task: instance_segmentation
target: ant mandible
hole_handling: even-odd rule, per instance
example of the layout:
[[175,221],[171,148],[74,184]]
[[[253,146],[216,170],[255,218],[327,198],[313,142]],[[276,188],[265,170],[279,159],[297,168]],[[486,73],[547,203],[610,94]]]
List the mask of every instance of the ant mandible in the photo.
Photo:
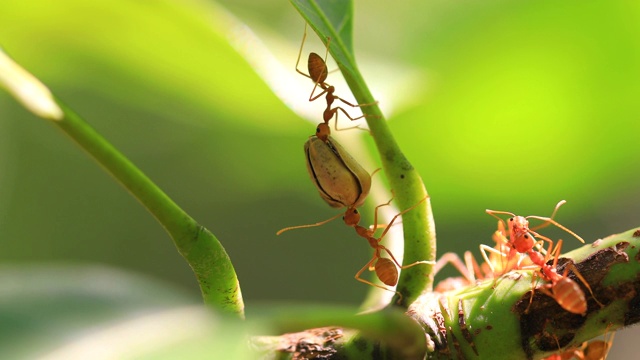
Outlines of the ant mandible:
[[[316,136],[326,142],[330,133],[329,121],[335,116],[335,122],[336,130],[347,130],[345,129],[338,129],[338,125],[337,118],[339,110],[352,121],[364,118],[366,115],[355,117],[350,116],[343,107],[332,107],[334,101],[339,100],[345,104],[354,107],[368,106],[377,104],[377,102],[365,104],[353,104],[340,97],[335,94],[335,87],[326,83],[326,79],[329,72],[326,64],[331,38],[327,37],[327,42],[326,51],[324,59],[316,53],[312,52],[309,54],[307,67],[309,75],[298,69],[302,51],[307,34],[307,25],[305,22],[305,28],[296,64],[296,71],[300,74],[314,81],[314,85],[308,101],[314,101],[324,95],[326,100],[327,106],[323,113],[323,123],[319,124],[316,130]],[[322,92],[314,96],[315,91],[319,86],[322,90]],[[357,126],[347,129],[359,128]]]

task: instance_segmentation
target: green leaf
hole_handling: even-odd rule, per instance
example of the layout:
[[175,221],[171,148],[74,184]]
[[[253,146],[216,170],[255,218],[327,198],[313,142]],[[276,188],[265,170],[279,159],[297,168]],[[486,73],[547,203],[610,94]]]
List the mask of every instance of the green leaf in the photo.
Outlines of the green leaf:
[[177,359],[227,358],[240,359],[251,358],[243,340],[248,326],[231,318],[220,316],[198,302],[198,298],[178,287],[146,277],[102,266],[70,265],[59,264],[39,265],[30,264],[22,266],[0,266],[0,286],[3,290],[0,302],[0,359],[50,358],[94,358],[96,348],[104,349],[113,358],[120,358],[126,354],[137,359]]

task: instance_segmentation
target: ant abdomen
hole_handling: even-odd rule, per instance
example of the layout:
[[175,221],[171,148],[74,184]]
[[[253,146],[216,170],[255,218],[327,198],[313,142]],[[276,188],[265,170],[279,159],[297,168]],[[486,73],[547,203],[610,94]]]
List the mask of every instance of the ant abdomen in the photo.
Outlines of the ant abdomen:
[[396,266],[393,261],[387,258],[381,257],[377,261],[374,266],[376,274],[383,283],[388,286],[395,286],[398,281],[398,272]]
[[551,290],[554,296],[554,298],[561,307],[567,311],[576,314],[584,315],[587,311],[587,302],[584,293],[580,288],[576,282],[566,277],[562,277],[559,281],[552,285]]

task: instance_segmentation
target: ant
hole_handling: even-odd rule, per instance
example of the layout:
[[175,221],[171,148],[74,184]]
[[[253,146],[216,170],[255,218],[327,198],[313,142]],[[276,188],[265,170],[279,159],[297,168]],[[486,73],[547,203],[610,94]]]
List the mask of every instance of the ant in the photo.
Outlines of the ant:
[[[539,272],[534,273],[532,281],[535,281],[536,276],[540,276],[544,279],[550,282],[550,284],[545,284],[537,289],[555,300],[565,310],[575,314],[585,315],[587,310],[587,303],[584,293],[575,281],[567,277],[569,270],[573,270],[574,273],[587,288],[596,302],[603,306],[595,297],[590,286],[578,271],[574,264],[570,263],[565,269],[562,275],[558,274],[556,269],[557,263],[559,257],[562,240],[559,240],[555,253],[553,264],[552,266],[547,265],[548,256],[552,253],[550,245],[547,255],[543,257],[539,252],[531,250],[528,254],[534,264],[540,266]],[[533,292],[530,299],[528,310],[531,305],[533,300]]]
[[[325,82],[329,72],[326,64],[331,38],[327,37],[327,42],[326,51],[324,59],[316,53],[312,52],[309,54],[307,68],[308,66],[308,75],[298,69],[302,51],[307,34],[307,25],[305,22],[305,28],[296,64],[296,71],[300,74],[310,79],[314,82],[314,87],[309,98],[309,102],[314,101],[324,95],[326,100],[327,106],[323,113],[323,123],[319,124],[316,130],[316,136],[326,142],[330,134],[329,122],[335,115],[335,122],[336,130],[345,130],[355,128],[359,128],[358,126],[345,129],[338,129],[337,121],[338,109],[352,121],[367,117],[364,114],[355,118],[351,116],[341,107],[332,107],[334,101],[339,100],[345,104],[354,107],[368,106],[377,104],[377,102],[365,104],[353,104],[340,97],[335,94],[335,87]],[[314,96],[315,91],[319,86],[322,90],[322,92]]]
[[[370,177],[376,174],[381,169],[377,169],[370,175],[365,172],[361,173],[357,178],[360,183],[357,194],[353,203],[349,204],[333,199],[331,202],[326,195],[322,195],[324,190],[321,191],[321,195],[328,204],[333,207],[347,207],[346,211],[342,214],[342,212],[326,220],[312,224],[301,225],[288,227],[279,230],[275,235],[279,235],[287,231],[291,230],[321,226],[334,220],[342,215],[344,222],[349,226],[354,226],[358,224],[360,220],[360,215],[357,208],[363,204],[369,192],[371,182]],[[315,180],[316,185],[319,189],[318,180]]]
[[456,253],[450,252],[443,254],[434,266],[433,271],[435,275],[447,264],[450,264],[456,268],[462,275],[462,277],[453,277],[447,278],[441,281],[435,286],[434,291],[442,293],[448,291],[456,290],[475,283],[480,280],[483,280],[492,277],[492,273],[486,271],[486,266],[477,265],[478,263],[470,251],[466,251],[464,254],[464,264]]
[[[374,216],[374,225],[370,229],[359,225],[360,215],[355,208],[351,213],[349,210],[343,219],[346,225],[353,227],[358,235],[366,239],[371,247],[374,249],[374,254],[370,261],[356,273],[355,279],[366,284],[396,293],[399,297],[398,302],[402,301],[402,294],[385,286],[360,278],[361,274],[367,269],[370,271],[375,271],[377,276],[382,283],[390,287],[397,285],[399,275],[398,268],[403,269],[409,268],[421,264],[428,264],[435,265],[434,261],[419,261],[406,265],[401,265],[389,249],[380,243],[398,217],[410,211],[428,199],[428,194],[416,204],[395,215],[378,238],[373,236],[379,225],[377,221],[379,208],[390,205],[393,198],[386,203],[376,206]],[[386,252],[390,258],[386,258],[381,255],[382,250]]]
[[[473,255],[470,251],[465,251],[464,256],[464,264],[456,253],[449,252],[442,255],[434,267],[434,274],[437,274],[446,264],[450,264],[456,268],[463,277],[452,277],[444,279],[437,284],[434,291],[441,292],[456,290],[460,288],[474,284],[479,281],[495,278],[496,273],[506,273],[506,270],[512,268],[513,264],[504,264],[504,258],[507,247],[503,239],[504,231],[497,230],[493,235],[493,239],[496,244],[494,248],[484,245],[480,245],[480,249],[483,254],[484,263],[479,264]],[[531,265],[529,260],[525,265]],[[490,253],[487,257],[486,252]]]
[[612,345],[615,333],[613,333],[608,338],[605,334],[605,340],[595,340],[584,342],[578,347],[570,348],[559,353],[553,354],[543,359],[544,360],[568,360],[572,359],[587,360],[605,360]]
[[[552,224],[572,235],[581,242],[584,243],[583,239],[575,233],[557,222],[553,219],[559,207],[567,202],[562,199],[555,207],[551,217],[543,217],[530,215],[525,217],[516,215],[512,213],[503,211],[486,210],[486,213],[498,219],[498,229],[494,234],[494,240],[503,242],[510,249],[506,256],[508,264],[518,254],[525,254],[532,250],[536,247],[541,248],[543,241],[553,245],[552,240],[533,231]],[[536,219],[543,220],[544,223],[534,228],[530,228],[528,219]],[[485,250],[496,250],[485,246],[480,246],[483,251],[483,256],[489,265],[492,266],[486,255]],[[506,226],[504,220],[496,215],[503,214],[510,215],[508,226]],[[514,267],[518,268],[522,260],[522,256]],[[508,271],[512,269],[509,265],[503,271]],[[542,241],[535,240],[539,237]]]
[[[395,292],[399,297],[398,303],[402,300],[402,295],[398,292],[390,289],[386,287],[361,278],[361,274],[367,269],[370,271],[375,271],[377,276],[383,284],[392,287],[396,285],[398,281],[399,275],[397,267],[401,269],[406,269],[421,264],[428,264],[435,265],[434,261],[417,261],[411,264],[405,265],[401,265],[389,249],[380,243],[391,227],[398,218],[416,207],[427,199],[428,195],[416,204],[395,215],[387,225],[378,225],[378,210],[380,207],[387,206],[392,202],[393,198],[386,203],[376,206],[374,214],[374,224],[371,228],[367,228],[360,225],[361,215],[354,205],[349,206],[343,216],[343,220],[346,225],[354,228],[357,234],[366,239],[374,250],[373,256],[369,262],[356,273],[355,279],[366,284],[389,291]],[[319,226],[331,221],[341,215],[339,214],[329,219],[315,224],[304,225],[285,228],[280,230],[277,235],[289,230],[303,228]],[[379,238],[374,237],[375,232],[380,227],[386,228]],[[386,252],[390,258],[382,257],[382,251]]]
[[582,351],[583,358],[579,358],[582,360],[605,360],[612,346],[615,332],[610,335],[608,340],[605,334],[605,340],[595,340],[588,342]]
[[[323,199],[332,207],[336,208],[347,207],[342,219],[348,219],[357,216],[359,222],[360,216],[356,208],[362,205],[369,193],[371,186],[371,177],[382,169],[377,169],[370,174],[337,142],[331,138],[324,142],[313,136],[305,143],[305,149],[308,172]],[[342,214],[337,214],[329,219],[312,224],[287,227],[280,230],[275,234],[279,235],[289,230],[321,226],[338,218]],[[350,222],[354,220],[344,220]]]
[[[486,210],[487,213],[499,219],[499,228],[494,234],[494,239],[509,246],[509,252],[506,256],[508,264],[517,254],[527,254],[534,266],[539,267],[539,271],[534,274],[533,281],[539,276],[552,283],[539,287],[540,291],[554,299],[564,309],[572,313],[585,315],[587,308],[585,295],[576,282],[567,277],[568,271],[571,269],[587,288],[595,299],[592,289],[573,264],[568,265],[563,274],[558,274],[556,270],[557,262],[561,252],[562,240],[559,240],[557,245],[554,249],[552,240],[535,232],[533,229],[538,229],[553,224],[571,234],[579,240],[584,243],[583,239],[570,230],[553,220],[558,208],[567,201],[562,200],[556,206],[551,217],[530,216],[522,217],[509,212]],[[535,228],[529,228],[528,218],[544,220],[545,223]],[[506,214],[511,215],[508,227],[508,232],[505,232],[504,221],[495,214]],[[533,248],[542,246],[543,241],[550,244],[544,256]],[[551,256],[555,257],[552,266],[546,265]],[[484,252],[482,253],[490,267],[491,265]],[[515,266],[521,268],[521,258]],[[529,305],[530,308],[533,298],[533,293]],[[536,236],[542,240],[536,240]]]

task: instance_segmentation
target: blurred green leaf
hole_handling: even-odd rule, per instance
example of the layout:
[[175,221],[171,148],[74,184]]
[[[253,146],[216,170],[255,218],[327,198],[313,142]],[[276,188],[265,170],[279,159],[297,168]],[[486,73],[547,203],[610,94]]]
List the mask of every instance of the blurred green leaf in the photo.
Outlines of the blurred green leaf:
[[[84,1],[66,0],[54,3],[37,0],[29,3],[5,3],[0,10],[0,29],[3,34],[11,34],[2,38],[3,47],[18,61],[48,83],[80,81],[87,87],[120,101],[160,112],[171,109],[145,95],[145,90],[160,89],[177,102],[186,102],[210,113],[212,122],[222,121],[226,114],[234,114],[236,126],[238,121],[255,126],[262,123],[251,121],[269,113],[273,118],[268,124],[285,124],[284,120],[291,115],[257,76],[245,60],[236,53],[231,44],[242,40],[234,31],[243,25],[214,4],[200,3],[180,4],[176,2],[142,3],[121,0],[115,1],[97,0],[88,7]],[[188,115],[180,120],[193,121]]]
[[201,304],[201,299],[191,296],[169,285],[136,275],[98,266],[66,265],[0,267],[0,286],[3,290],[0,299],[0,357],[10,359],[23,358],[62,359],[95,357],[96,352],[109,358],[164,359],[178,358],[187,359],[198,359],[204,356],[228,356],[235,359],[247,358],[248,351],[244,345],[246,325],[239,327],[239,322],[213,313]]

